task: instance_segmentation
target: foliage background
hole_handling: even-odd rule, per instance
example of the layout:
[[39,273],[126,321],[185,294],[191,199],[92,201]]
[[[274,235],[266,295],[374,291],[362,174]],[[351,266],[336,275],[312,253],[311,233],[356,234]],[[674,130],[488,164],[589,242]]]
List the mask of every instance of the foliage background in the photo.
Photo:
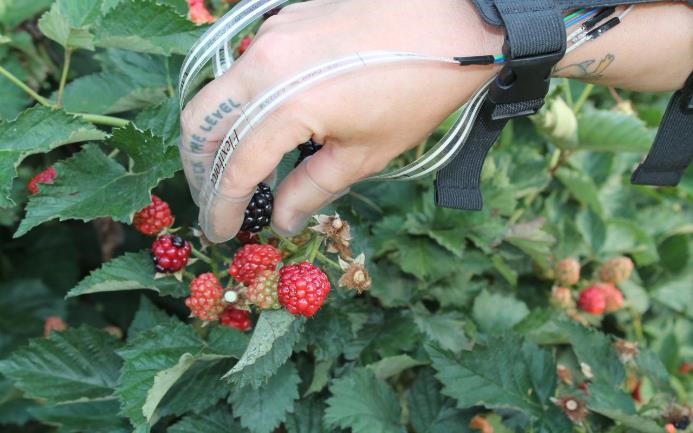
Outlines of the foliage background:
[[[667,95],[619,95],[630,103],[617,103],[607,89],[556,80],[549,105],[535,119],[514,121],[495,146],[484,168],[484,211],[465,213],[434,208],[430,181],[359,185],[333,208],[352,224],[356,250],[365,252],[375,285],[366,296],[335,290],[324,309],[312,320],[299,320],[279,311],[256,316],[253,336],[215,326],[203,328],[189,319],[182,301],[188,287],[171,279],[154,281],[146,249],[151,241],[128,227],[133,214],[148,203],[151,189],[171,203],[179,227],[194,227],[196,215],[181,174],[177,155],[178,111],[173,86],[184,53],[202,31],[187,20],[184,0],[0,0],[0,66],[40,94],[38,105],[6,75],[0,76],[0,305],[0,427],[4,431],[119,432],[123,431],[220,432],[403,432],[427,433],[472,431],[468,422],[477,413],[487,414],[497,431],[580,431],[549,400],[550,396],[581,395],[592,412],[586,425],[594,431],[662,431],[663,415],[673,402],[691,401],[691,378],[679,370],[682,363],[693,359],[693,236],[693,177],[690,170],[678,189],[630,186],[630,171],[647,150],[666,106]],[[549,303],[554,261],[567,256],[581,258],[585,286],[600,261],[626,254],[636,262],[636,274],[622,286],[629,307],[592,322],[592,329],[573,322]],[[556,363],[567,365],[581,382],[580,361],[589,364],[595,374],[588,396],[556,380]],[[55,163],[59,179],[30,198],[24,185],[34,174]],[[634,363],[623,366],[611,345],[614,337],[640,342],[641,353]],[[53,314],[66,318],[71,330],[42,338],[43,320]],[[632,374],[643,380],[643,404],[634,404],[626,384]],[[218,257],[230,257],[239,245],[232,241],[216,250]],[[100,329],[112,324],[126,331],[121,341]],[[229,6],[213,3],[218,12]]]

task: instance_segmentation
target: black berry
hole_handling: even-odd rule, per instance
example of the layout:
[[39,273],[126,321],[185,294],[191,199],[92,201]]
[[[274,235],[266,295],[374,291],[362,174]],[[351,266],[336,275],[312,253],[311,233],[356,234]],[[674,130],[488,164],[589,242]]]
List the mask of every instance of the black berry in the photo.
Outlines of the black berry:
[[294,166],[295,168],[308,157],[314,154],[321,149],[323,145],[315,143],[313,140],[309,140],[309,141],[299,145],[296,147],[299,151],[299,156]]
[[690,424],[690,420],[688,416],[684,416],[672,424],[674,425],[674,427],[678,430],[686,430]]
[[246,231],[254,233],[260,232],[262,229],[270,224],[273,206],[273,197],[271,189],[266,183],[260,183],[248,206],[245,211],[245,216],[241,231]]
[[278,14],[281,11],[282,7],[280,6],[273,8],[263,14],[263,18],[266,19]]

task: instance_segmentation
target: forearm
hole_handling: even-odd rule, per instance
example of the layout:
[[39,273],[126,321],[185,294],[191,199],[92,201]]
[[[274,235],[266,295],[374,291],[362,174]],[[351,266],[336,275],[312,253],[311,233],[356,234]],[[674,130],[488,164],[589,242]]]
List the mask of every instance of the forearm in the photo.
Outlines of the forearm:
[[[597,39],[589,41],[565,56],[554,68],[554,76],[572,78],[600,84],[640,91],[663,91],[680,89],[693,69],[693,8],[684,3],[666,3],[638,5],[624,18],[623,22]],[[479,30],[484,32],[486,41],[485,45],[499,53],[505,39],[501,31],[489,30],[489,26],[479,24]],[[621,12],[627,7],[623,6],[618,8],[617,14]],[[576,26],[567,30],[569,35]]]

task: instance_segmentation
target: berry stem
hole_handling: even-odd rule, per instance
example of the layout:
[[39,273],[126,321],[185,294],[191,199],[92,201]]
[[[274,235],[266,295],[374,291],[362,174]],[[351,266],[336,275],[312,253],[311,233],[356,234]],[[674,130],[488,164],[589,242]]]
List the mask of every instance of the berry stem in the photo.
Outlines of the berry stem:
[[118,127],[122,127],[128,125],[130,121],[121,118],[110,116],[101,115],[86,113],[68,113],[80,117],[86,121],[95,124]]
[[579,113],[582,107],[587,100],[592,91],[595,85],[591,84],[587,84],[584,89],[583,91],[578,98],[574,106],[573,105],[573,110],[575,113]]
[[4,76],[11,82],[30,96],[42,105],[48,107],[54,107],[50,100],[40,95],[28,86],[8,70],[1,66],[0,67],[0,75]]
[[192,255],[209,265],[213,267],[213,263],[210,257],[209,257],[200,251],[195,248],[195,247],[191,245],[191,251]]
[[319,249],[322,243],[322,238],[319,236],[315,236],[315,237],[311,242],[308,252],[307,256],[307,260],[312,263],[314,262]]
[[183,276],[188,279],[193,280],[197,277],[192,273],[193,272],[183,270]]
[[64,53],[64,61],[60,79],[58,91],[56,99],[56,103],[58,106],[62,106],[62,101],[65,87],[69,71],[71,61],[72,53],[72,49],[69,48],[65,48]]
[[[293,253],[297,251],[300,248],[289,239],[277,233],[272,229],[270,229],[274,237],[280,240],[286,247],[289,251]],[[318,260],[325,264],[330,266],[336,270],[342,272],[342,270],[338,263],[323,254],[319,251],[317,251],[316,256]]]

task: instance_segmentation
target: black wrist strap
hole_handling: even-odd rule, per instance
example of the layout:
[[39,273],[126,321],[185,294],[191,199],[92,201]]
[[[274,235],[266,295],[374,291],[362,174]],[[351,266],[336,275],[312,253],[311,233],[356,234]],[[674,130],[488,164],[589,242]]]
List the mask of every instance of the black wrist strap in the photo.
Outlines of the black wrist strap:
[[638,184],[664,186],[673,186],[679,183],[684,172],[693,160],[693,71],[689,76],[684,87],[673,95],[669,103],[653,145],[648,155],[635,171],[631,179],[632,184]]
[[548,90],[552,67],[563,57],[566,47],[566,35],[561,12],[551,0],[494,0],[494,5],[505,26],[507,35],[503,51],[507,61],[491,87],[465,145],[459,150],[450,163],[438,172],[435,183],[437,206],[473,210],[482,209],[482,196],[479,188],[481,172],[487,153],[510,118],[536,113],[544,105],[544,98]]
[[[504,50],[506,62],[502,70],[490,89],[468,138],[465,143],[452,158],[451,162],[437,173],[435,184],[437,206],[471,210],[480,210],[483,204],[480,188],[480,179],[484,161],[491,147],[510,118],[534,114],[543,106],[550,79],[551,69],[565,54],[566,37],[562,16],[563,11],[583,7],[605,7],[625,4],[650,3],[655,0],[473,0],[485,20],[491,24],[505,26],[507,35]],[[633,175],[632,183],[658,185],[676,185],[693,158],[693,73],[684,88],[676,93],[669,104],[655,142],[649,154]],[[693,0],[679,0],[692,5]]]

